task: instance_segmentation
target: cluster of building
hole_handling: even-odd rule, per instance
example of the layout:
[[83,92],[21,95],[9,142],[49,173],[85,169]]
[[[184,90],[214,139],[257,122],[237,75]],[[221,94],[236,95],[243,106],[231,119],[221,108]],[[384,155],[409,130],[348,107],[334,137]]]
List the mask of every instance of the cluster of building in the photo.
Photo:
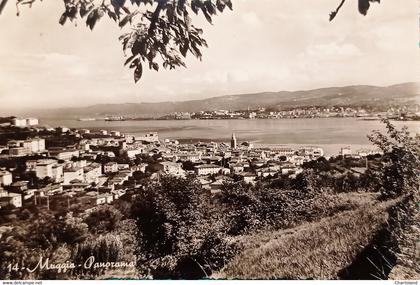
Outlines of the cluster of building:
[[[39,197],[48,197],[52,195],[60,197],[81,197],[92,206],[111,202],[125,194],[133,184],[125,183],[130,180],[135,172],[146,172],[147,167],[153,165],[154,169],[150,179],[158,179],[162,175],[185,176],[191,174],[196,176],[205,189],[215,192],[219,191],[224,182],[239,177],[247,183],[255,183],[260,179],[277,175],[295,176],[302,171],[302,164],[324,156],[323,148],[315,146],[293,147],[281,145],[268,145],[256,146],[249,142],[239,142],[233,133],[230,142],[202,142],[187,144],[181,144],[176,140],[167,139],[161,140],[156,132],[135,136],[123,134],[118,131],[59,128],[45,128],[43,133],[36,127],[33,136],[24,140],[9,139],[6,145],[0,147],[0,162],[20,161],[21,165],[13,168],[4,165],[11,165],[3,162],[0,170],[0,207],[12,206],[19,207]],[[77,143],[61,147],[48,147],[48,141],[51,134],[57,136],[77,138]],[[340,153],[345,156],[352,155],[350,148],[343,148]],[[144,156],[153,158],[152,162],[145,162]],[[358,155],[367,155],[372,153],[366,153]]]
[[39,124],[39,120],[36,118],[24,118],[14,117],[10,117],[8,118],[4,118],[0,124],[0,126],[5,126],[24,127],[30,127],[35,126]]
[[240,110],[233,111],[229,110],[202,111],[198,112],[177,112],[166,115],[159,119],[181,120],[198,119],[204,120],[215,119],[277,119],[310,118],[329,118],[340,117],[338,118],[353,117],[363,118],[370,117],[385,117],[398,119],[419,117],[419,105],[415,108],[403,107],[391,107],[385,112],[378,112],[367,109],[363,107],[336,106],[328,107],[323,107],[312,106],[308,107],[299,107],[276,111],[270,110],[263,108]]

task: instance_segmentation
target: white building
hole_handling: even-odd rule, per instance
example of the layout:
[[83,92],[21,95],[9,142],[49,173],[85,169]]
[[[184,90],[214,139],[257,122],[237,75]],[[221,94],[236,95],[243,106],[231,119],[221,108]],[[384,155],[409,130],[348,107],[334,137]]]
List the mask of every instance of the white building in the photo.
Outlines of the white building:
[[138,141],[153,142],[159,142],[158,132],[151,132],[142,136],[136,137],[135,140]]
[[111,131],[110,134],[115,137],[120,137],[121,135],[122,134],[118,131]]
[[232,173],[239,173],[243,172],[245,168],[244,166],[245,165],[241,163],[238,163],[230,165],[230,169]]
[[9,148],[9,155],[12,156],[16,156],[16,157],[29,155],[30,153],[28,149],[23,147],[13,147]]
[[36,177],[42,179],[46,177],[50,177],[52,179],[56,182],[58,182],[62,181],[63,175],[63,165],[59,164],[58,165],[58,161],[51,159],[41,159],[39,160],[30,160],[26,162],[26,167],[27,171],[34,171],[36,175]]
[[129,158],[132,159],[136,157],[136,155],[144,153],[144,150],[141,148],[137,148],[139,149],[130,149],[126,150],[126,153]]
[[340,153],[340,155],[345,156],[350,156],[352,155],[352,151],[350,146],[345,147],[341,148]]
[[172,175],[185,175],[185,171],[182,169],[182,165],[181,163],[169,162],[166,161],[161,163],[163,165],[164,169],[163,169],[165,173]]
[[25,141],[24,140],[23,146],[28,148],[29,149],[31,153],[37,153],[44,152],[45,150],[45,139],[39,138],[32,138],[34,139],[29,139]]
[[6,171],[0,171],[0,186],[7,186],[12,184],[13,180],[12,174],[10,172]]
[[82,129],[78,131],[82,134],[90,134],[90,130],[88,129]]
[[194,167],[196,175],[205,175],[218,174],[222,168],[219,166],[211,164],[206,164],[204,165],[199,165]]
[[182,153],[176,154],[177,159],[183,162],[187,161],[196,162],[200,160],[201,160],[201,153],[197,152],[198,153]]
[[314,147],[309,146],[305,147],[300,147],[298,151],[299,155],[301,155],[305,157],[308,157],[312,159],[321,157],[325,154],[324,153],[323,149],[319,147]]
[[64,172],[64,179],[63,183],[66,184],[70,184],[71,181],[75,180],[84,181],[84,173],[83,168],[72,168],[68,169],[65,169]]
[[26,119],[20,118],[13,118],[12,121],[12,125],[18,127],[26,127]]
[[104,172],[107,173],[114,173],[118,172],[119,168],[118,167],[118,163],[116,162],[109,162],[105,164],[104,165]]
[[97,205],[106,204],[112,203],[114,199],[114,195],[110,193],[108,193],[106,194],[99,195],[97,196],[92,198],[94,203]]
[[39,120],[36,118],[26,118],[25,121],[26,121],[26,125],[29,126],[35,126],[39,124]]
[[0,192],[0,208],[11,206],[18,208],[22,207],[22,198],[21,194],[14,193]]
[[60,160],[71,160],[71,158],[75,157],[79,157],[80,153],[79,150],[52,150],[50,151],[49,152],[50,156],[56,158]]
[[[13,151],[8,153],[15,154],[24,153],[24,155],[33,153],[37,153],[44,152],[45,150],[45,139],[39,138],[31,138],[33,139],[21,140],[12,140],[8,142],[8,147]],[[24,147],[24,150],[20,149]]]
[[84,167],[83,172],[84,170],[84,181],[87,183],[98,183],[99,179],[99,178],[102,174],[102,168],[100,164],[96,163],[93,163],[88,166]]

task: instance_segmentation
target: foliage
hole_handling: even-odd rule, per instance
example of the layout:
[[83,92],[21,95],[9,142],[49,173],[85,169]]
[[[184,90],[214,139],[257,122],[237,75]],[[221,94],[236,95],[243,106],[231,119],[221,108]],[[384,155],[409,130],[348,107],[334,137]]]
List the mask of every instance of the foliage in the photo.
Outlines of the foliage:
[[[228,8],[232,11],[232,0],[100,0],[63,0],[65,9],[58,22],[63,25],[68,21],[72,22],[78,19],[83,19],[89,28],[93,29],[101,18],[106,16],[116,23],[121,29],[130,25],[130,31],[123,33],[120,37],[124,52],[127,56],[125,64],[134,70],[134,81],[138,82],[142,75],[145,67],[157,71],[162,67],[166,69],[173,69],[186,66],[183,58],[190,54],[201,60],[202,56],[202,49],[208,45],[203,36],[203,30],[193,25],[193,15],[202,15],[211,25],[214,16]],[[380,0],[359,0],[359,12],[365,16],[370,6],[370,2],[380,2]],[[19,6],[24,5],[32,6],[37,0],[15,0],[19,15]],[[342,0],[338,8],[330,14],[330,21],[334,19],[346,0]],[[8,0],[0,0],[0,15],[4,8]]]
[[[370,6],[370,2],[376,2],[380,3],[380,0],[358,0],[358,8],[359,12],[363,15],[367,15],[367,11],[369,10]],[[339,5],[336,10],[330,13],[330,17],[329,20],[332,21],[336,16],[341,8],[344,4],[346,0],[341,0],[340,4]]]
[[107,205],[101,205],[89,211],[89,212],[84,219],[84,221],[89,227],[90,231],[96,234],[106,233],[115,230],[115,229],[122,218],[122,215],[115,207]]
[[164,168],[165,167],[161,164],[156,162],[157,163],[148,164],[146,167],[145,171],[151,173],[155,173],[163,170]]
[[342,199],[339,194],[311,190],[309,191],[304,191],[300,189],[289,189],[279,188],[272,184],[264,184],[260,183],[254,186],[240,182],[224,183],[219,199],[222,208],[225,227],[228,234],[235,236],[262,230],[288,228],[296,226],[304,222],[316,221],[323,217],[331,215],[341,211],[354,209],[358,204],[351,200]]
[[384,134],[379,131],[375,131],[367,137],[378,147],[382,150],[384,154],[382,158],[383,167],[380,176],[380,190],[384,198],[396,197],[404,194],[415,195],[418,202],[418,189],[420,185],[419,177],[420,175],[420,146],[417,138],[411,137],[406,126],[399,130],[388,120],[384,119],[383,122],[386,126],[387,133]]
[[150,275],[156,278],[176,278],[185,277],[180,269],[182,263],[187,260],[200,268],[194,258],[197,254],[211,228],[209,221],[206,217],[209,197],[203,190],[198,182],[191,177],[181,178],[166,176],[158,183],[150,184],[138,194],[133,204],[132,214],[137,223],[139,240],[138,264],[141,272],[146,275]]
[[[73,21],[83,18],[88,28],[93,29],[100,19],[107,16],[122,28],[129,25],[130,29],[120,37],[124,52],[129,55],[125,64],[134,70],[134,79],[136,83],[142,76],[145,66],[152,70],[158,71],[160,67],[172,69],[185,65],[183,59],[189,53],[201,60],[203,48],[208,46],[202,35],[204,30],[193,25],[191,14],[202,15],[211,24],[212,19],[218,12],[222,12],[227,8],[232,9],[231,0],[181,0],[177,1],[169,0],[107,0],[103,1],[81,0],[64,0],[65,9],[58,22],[63,25],[68,21]],[[37,0],[17,0],[17,5],[32,4]],[[0,7],[4,6],[7,0],[0,2]]]

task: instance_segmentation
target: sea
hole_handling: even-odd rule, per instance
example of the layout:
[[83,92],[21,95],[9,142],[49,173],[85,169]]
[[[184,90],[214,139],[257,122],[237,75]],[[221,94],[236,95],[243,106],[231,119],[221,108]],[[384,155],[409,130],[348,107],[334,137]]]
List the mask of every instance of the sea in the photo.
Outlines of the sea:
[[[323,148],[326,156],[338,155],[341,148],[350,146],[355,151],[362,149],[375,149],[366,136],[375,130],[385,131],[385,125],[378,120],[366,120],[359,118],[334,118],[270,119],[216,120],[174,120],[106,121],[102,120],[86,121],[81,121],[74,119],[40,119],[40,125],[54,127],[63,126],[71,128],[97,130],[101,129],[119,131],[123,133],[136,136],[149,132],[158,132],[160,139],[175,139],[183,143],[193,143],[199,141],[229,142],[233,132],[239,143],[246,141],[251,142],[255,145],[281,145],[293,147],[302,146],[318,146]],[[420,134],[420,121],[393,121],[397,127],[407,126],[411,133]]]

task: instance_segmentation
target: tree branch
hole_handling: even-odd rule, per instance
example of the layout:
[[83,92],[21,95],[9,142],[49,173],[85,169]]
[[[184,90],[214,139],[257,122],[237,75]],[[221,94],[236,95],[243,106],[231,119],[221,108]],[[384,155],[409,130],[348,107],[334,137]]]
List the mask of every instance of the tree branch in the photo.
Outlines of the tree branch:
[[335,11],[331,12],[330,15],[329,21],[332,21],[336,16],[341,8],[344,4],[346,0],[342,0],[340,4]]
[[0,16],[2,12],[6,5],[8,0],[1,0],[0,5]]

